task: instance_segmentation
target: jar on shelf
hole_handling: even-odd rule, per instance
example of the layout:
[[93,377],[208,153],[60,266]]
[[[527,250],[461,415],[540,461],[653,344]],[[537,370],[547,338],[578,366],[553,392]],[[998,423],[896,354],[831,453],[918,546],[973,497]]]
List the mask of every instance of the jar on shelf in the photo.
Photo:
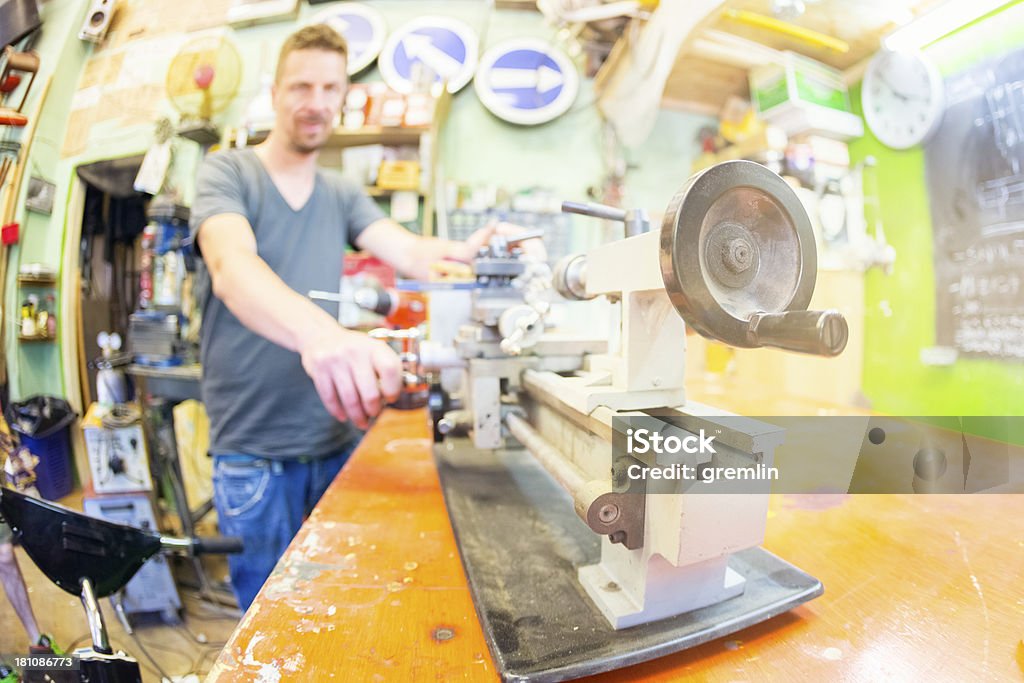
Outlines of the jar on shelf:
[[46,297],[46,303],[48,311],[45,333],[48,338],[56,338],[56,311],[55,296],[49,293]]
[[38,298],[31,294],[22,304],[21,313],[21,335],[25,337],[34,337],[37,333],[36,303]]

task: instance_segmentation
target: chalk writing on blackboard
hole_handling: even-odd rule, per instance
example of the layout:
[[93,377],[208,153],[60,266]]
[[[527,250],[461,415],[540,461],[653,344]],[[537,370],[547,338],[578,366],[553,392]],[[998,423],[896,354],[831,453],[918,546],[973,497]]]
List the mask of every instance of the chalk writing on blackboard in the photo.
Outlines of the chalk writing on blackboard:
[[925,148],[926,165],[934,239],[933,257],[936,286],[936,343],[955,347],[964,356],[1024,361],[1024,50],[1018,50],[957,73],[946,80],[947,106],[939,132]]

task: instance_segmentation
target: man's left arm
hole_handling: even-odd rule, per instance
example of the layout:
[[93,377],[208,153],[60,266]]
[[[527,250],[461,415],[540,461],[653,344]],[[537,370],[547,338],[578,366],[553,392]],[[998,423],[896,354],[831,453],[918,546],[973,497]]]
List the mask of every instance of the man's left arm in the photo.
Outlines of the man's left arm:
[[[420,280],[429,279],[431,265],[445,260],[470,263],[480,250],[487,245],[495,234],[511,237],[525,229],[510,223],[494,222],[472,233],[464,242],[417,235],[385,215],[377,204],[358,187],[350,184],[343,190],[348,193],[347,201],[349,241],[355,248],[368,252],[388,264],[404,277]],[[547,256],[540,239],[527,240],[521,245],[528,256],[541,261],[546,260]]]
[[[412,279],[427,280],[430,273],[430,265],[447,259],[469,264],[482,247],[486,246],[495,233],[511,237],[524,230],[521,226],[505,223],[493,223],[476,231],[463,242],[416,235],[391,219],[383,218],[371,224],[358,234],[354,241],[355,246],[372,254],[394,268],[401,274]],[[542,260],[547,258],[540,240],[529,240],[527,252]]]
[[416,235],[391,219],[383,218],[368,226],[355,238],[354,243],[358,248],[369,252],[389,265],[405,277],[422,280],[428,279],[431,264],[443,260],[469,262],[481,246],[485,246],[495,230],[490,227],[484,235],[479,231],[475,233],[465,243]]

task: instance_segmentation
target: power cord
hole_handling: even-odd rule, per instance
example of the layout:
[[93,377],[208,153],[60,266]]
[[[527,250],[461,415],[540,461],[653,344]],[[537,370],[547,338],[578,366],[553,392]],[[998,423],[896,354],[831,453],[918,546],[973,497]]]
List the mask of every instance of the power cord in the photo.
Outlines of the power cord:
[[141,411],[137,408],[133,406],[125,404],[120,404],[114,406],[110,411],[103,416],[102,421],[103,426],[109,429],[114,429],[127,427],[141,422]]
[[[159,644],[154,642],[147,642],[136,634],[135,638],[146,645],[147,647],[152,648],[164,653],[168,656],[172,656],[172,660],[171,664],[177,663],[176,657],[184,661],[191,671],[195,668],[192,666],[193,660],[187,653],[182,652],[180,648],[175,648],[172,646]],[[167,668],[174,668],[172,665]]]
[[[91,634],[87,633],[71,642],[64,650],[72,655],[76,649],[82,644],[88,641],[91,645]],[[158,676],[162,676],[169,681],[170,677],[166,676],[148,653],[146,655],[157,668],[155,669],[142,660],[138,660],[139,664],[151,673]],[[108,640],[112,649],[116,652],[117,650],[127,652],[122,646],[114,641],[108,634]],[[140,647],[144,652],[146,650]]]
[[[152,663],[156,670],[154,671],[149,667],[146,668],[161,677],[161,681],[171,681],[172,679],[159,665],[157,661],[152,656],[144,646],[142,642],[133,631],[129,635],[148,660]],[[140,665],[145,665],[141,659],[139,661]],[[186,672],[184,675],[192,672]]]

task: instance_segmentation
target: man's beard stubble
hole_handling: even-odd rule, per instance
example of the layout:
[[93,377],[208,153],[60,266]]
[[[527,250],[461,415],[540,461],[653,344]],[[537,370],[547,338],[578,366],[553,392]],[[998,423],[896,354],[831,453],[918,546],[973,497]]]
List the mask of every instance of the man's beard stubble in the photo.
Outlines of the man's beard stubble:
[[289,136],[289,143],[292,150],[300,154],[311,154],[319,151],[326,146],[330,138],[332,131],[330,124],[325,124],[326,132],[320,140],[315,144],[305,144],[298,140],[296,135]]
[[294,152],[305,155],[311,154],[319,151],[326,145],[327,141],[326,139],[319,144],[314,146],[308,145],[304,145],[293,140],[290,143],[290,147]]

